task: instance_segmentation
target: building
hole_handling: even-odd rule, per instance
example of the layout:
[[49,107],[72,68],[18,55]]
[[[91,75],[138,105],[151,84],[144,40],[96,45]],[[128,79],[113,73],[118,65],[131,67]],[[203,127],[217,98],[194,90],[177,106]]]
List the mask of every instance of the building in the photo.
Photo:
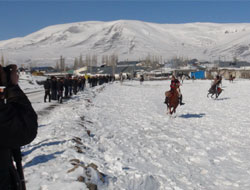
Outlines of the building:
[[42,67],[33,67],[30,69],[31,73],[35,72],[42,73],[48,73],[57,72],[57,70],[52,67],[46,66]]
[[76,70],[75,70],[74,74],[77,75],[93,74],[96,75],[115,75],[119,76],[121,73],[126,76],[128,75],[132,78],[136,76],[136,73],[143,72],[144,72],[149,68],[141,66],[140,62],[138,61],[121,61],[123,62],[118,62],[117,65],[111,66],[101,65],[103,66],[98,67],[94,66],[90,67],[91,66],[85,67],[80,68]]

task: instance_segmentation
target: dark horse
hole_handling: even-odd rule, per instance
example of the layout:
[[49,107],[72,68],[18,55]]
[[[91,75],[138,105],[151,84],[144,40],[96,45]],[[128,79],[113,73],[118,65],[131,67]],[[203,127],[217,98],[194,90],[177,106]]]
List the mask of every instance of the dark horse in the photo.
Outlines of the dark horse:
[[233,81],[235,78],[235,76],[230,75],[229,80],[229,82],[233,82]]
[[165,96],[168,97],[167,105],[168,109],[169,112],[167,112],[171,114],[171,115],[176,112],[176,108],[178,107],[179,101],[179,97],[178,88],[174,88],[171,93],[170,91],[165,92]]
[[[209,96],[214,99],[218,98],[221,93],[223,89],[222,89],[219,87],[216,88],[216,86],[212,86],[209,90],[207,96],[208,98]],[[215,94],[215,98],[214,96]]]

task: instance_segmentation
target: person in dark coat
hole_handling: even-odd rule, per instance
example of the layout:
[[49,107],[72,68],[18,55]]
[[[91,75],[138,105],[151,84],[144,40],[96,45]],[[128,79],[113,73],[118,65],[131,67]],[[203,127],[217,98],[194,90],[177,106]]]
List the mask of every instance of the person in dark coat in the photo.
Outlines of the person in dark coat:
[[74,95],[76,95],[78,91],[77,87],[78,89],[78,79],[79,78],[75,77],[72,82],[73,90]]
[[69,77],[67,76],[64,80],[64,85],[65,93],[64,94],[65,98],[68,98],[69,92]]
[[44,102],[46,102],[47,96],[49,97],[49,102],[51,102],[51,96],[50,92],[51,88],[51,83],[49,79],[47,79],[44,84],[45,94],[44,98]]
[[52,97],[52,100],[57,100],[57,81],[56,77],[52,76],[51,85],[51,89],[52,95],[51,93]]
[[[0,86],[6,87],[0,89],[0,190],[20,190],[24,189],[25,184],[23,174],[20,170],[21,160],[20,147],[28,144],[36,137],[38,125],[37,120],[37,116],[35,112],[32,107],[30,102],[18,85],[18,80],[17,69],[16,65],[10,65],[4,69],[0,65]],[[13,161],[16,161],[14,166]]]
[[59,98],[57,98],[59,103],[62,103],[63,94],[64,88],[64,82],[63,84],[64,79],[62,78],[60,79],[58,79],[57,83],[57,87],[58,93],[57,91],[58,97]]
[[85,85],[86,80],[84,76],[82,76],[81,79],[81,85],[82,91],[84,91]]
[[73,82],[72,77],[69,77],[68,81],[69,87],[69,95],[72,96]]
[[78,91],[83,91],[83,87],[82,84],[83,86],[81,79],[81,77],[79,77],[77,83],[78,89],[77,87]]

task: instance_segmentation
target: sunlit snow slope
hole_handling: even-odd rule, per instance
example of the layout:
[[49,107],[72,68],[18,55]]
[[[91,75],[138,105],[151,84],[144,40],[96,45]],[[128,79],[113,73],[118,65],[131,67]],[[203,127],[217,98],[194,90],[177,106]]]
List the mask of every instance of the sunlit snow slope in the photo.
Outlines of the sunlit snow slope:
[[234,24],[199,23],[177,24],[163,24],[149,23],[140,21],[128,20],[119,20],[110,22],[96,22],[98,21],[73,23],[49,26],[31,34],[21,38],[17,38],[4,41],[0,41],[0,52],[11,62],[28,64],[30,63],[37,64],[41,63],[45,65],[51,64],[55,64],[61,55],[65,57],[68,63],[73,63],[74,58],[80,55],[98,55],[100,61],[102,55],[118,54],[120,60],[132,60],[145,58],[148,54],[152,55],[160,56],[164,59],[169,59],[174,57],[195,58],[203,60],[230,60],[236,57],[239,59],[250,61],[250,23]]

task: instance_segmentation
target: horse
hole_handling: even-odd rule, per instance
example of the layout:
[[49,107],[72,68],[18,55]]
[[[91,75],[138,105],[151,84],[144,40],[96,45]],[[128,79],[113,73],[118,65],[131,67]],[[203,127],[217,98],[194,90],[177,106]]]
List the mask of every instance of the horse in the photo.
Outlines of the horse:
[[[217,91],[215,86],[214,86],[212,86],[209,90],[207,96],[208,98],[209,96],[214,99],[218,98],[221,93],[223,89],[222,89],[219,87],[217,87]],[[215,94],[215,98],[214,96]]]
[[169,98],[166,98],[169,100],[166,102],[168,110],[171,115],[176,112],[176,108],[178,107],[179,103],[179,97],[178,88],[174,88],[171,93],[170,91],[165,92],[165,96]]
[[233,81],[235,78],[236,77],[231,75],[229,78],[229,82],[233,82]]
[[144,80],[144,76],[142,74],[140,77],[140,84],[142,84]]

